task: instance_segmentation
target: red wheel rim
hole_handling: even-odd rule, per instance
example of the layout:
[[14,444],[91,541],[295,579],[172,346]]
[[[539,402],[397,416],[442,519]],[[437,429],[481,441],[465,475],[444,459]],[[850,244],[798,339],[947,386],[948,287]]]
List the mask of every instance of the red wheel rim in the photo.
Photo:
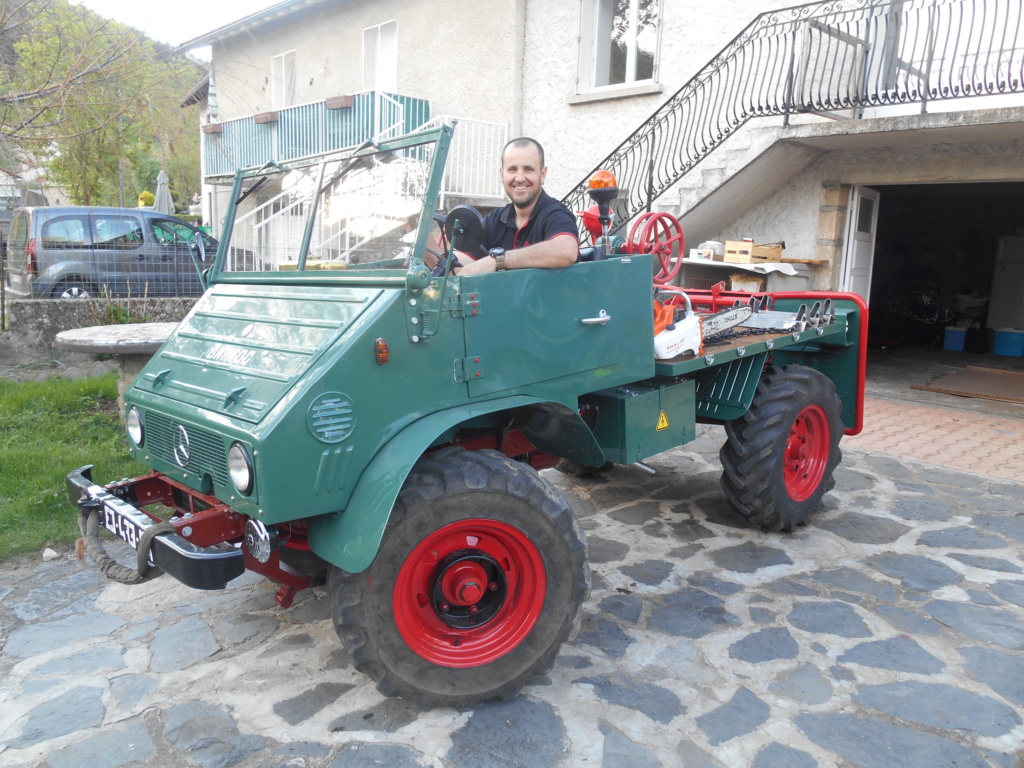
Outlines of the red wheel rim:
[[830,424],[825,412],[819,405],[811,405],[803,409],[792,424],[786,445],[784,461],[784,479],[787,491],[794,501],[803,501],[810,497],[819,486],[826,470],[830,449]]
[[546,570],[540,553],[524,532],[496,520],[469,519],[445,526],[433,532],[416,546],[400,568],[393,591],[393,603],[396,626],[403,639],[416,654],[435,665],[457,668],[475,667],[497,660],[518,646],[534,627],[542,611],[546,593]]

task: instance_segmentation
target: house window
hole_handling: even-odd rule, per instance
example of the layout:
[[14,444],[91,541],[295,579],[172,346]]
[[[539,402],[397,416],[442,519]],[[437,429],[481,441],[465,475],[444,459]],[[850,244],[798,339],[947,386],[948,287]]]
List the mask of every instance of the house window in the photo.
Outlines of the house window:
[[621,86],[655,81],[657,77],[661,0],[582,0],[581,15],[579,90],[585,92],[609,86]]
[[294,50],[271,57],[270,96],[271,109],[275,110],[293,106],[296,102],[296,52]]
[[363,89],[390,92],[397,92],[397,20],[363,29]]

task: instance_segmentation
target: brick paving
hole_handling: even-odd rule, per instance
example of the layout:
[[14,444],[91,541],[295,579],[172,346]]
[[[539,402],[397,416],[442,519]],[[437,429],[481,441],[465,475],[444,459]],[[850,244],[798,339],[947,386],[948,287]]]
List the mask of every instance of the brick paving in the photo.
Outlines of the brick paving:
[[865,428],[860,435],[843,438],[842,446],[894,456],[910,458],[951,469],[1007,480],[1021,480],[1024,476],[1024,420],[945,408],[910,404],[903,401],[868,396],[865,401]]

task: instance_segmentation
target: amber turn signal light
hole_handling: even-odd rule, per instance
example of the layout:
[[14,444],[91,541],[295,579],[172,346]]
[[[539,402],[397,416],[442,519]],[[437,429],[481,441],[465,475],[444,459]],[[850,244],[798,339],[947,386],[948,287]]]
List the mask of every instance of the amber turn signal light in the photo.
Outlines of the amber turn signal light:
[[377,338],[374,342],[374,347],[376,362],[381,365],[386,364],[389,360],[390,352],[389,347],[385,339],[381,338]]

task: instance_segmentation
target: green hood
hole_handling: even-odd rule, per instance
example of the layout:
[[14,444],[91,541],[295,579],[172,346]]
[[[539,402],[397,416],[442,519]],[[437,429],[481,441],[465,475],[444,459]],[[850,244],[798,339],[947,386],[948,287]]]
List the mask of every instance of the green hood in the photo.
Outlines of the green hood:
[[210,289],[148,364],[133,386],[137,389],[255,424],[259,422],[328,348],[352,329],[358,319],[384,292],[376,287],[332,287],[329,291],[317,286],[265,286],[221,284]]

